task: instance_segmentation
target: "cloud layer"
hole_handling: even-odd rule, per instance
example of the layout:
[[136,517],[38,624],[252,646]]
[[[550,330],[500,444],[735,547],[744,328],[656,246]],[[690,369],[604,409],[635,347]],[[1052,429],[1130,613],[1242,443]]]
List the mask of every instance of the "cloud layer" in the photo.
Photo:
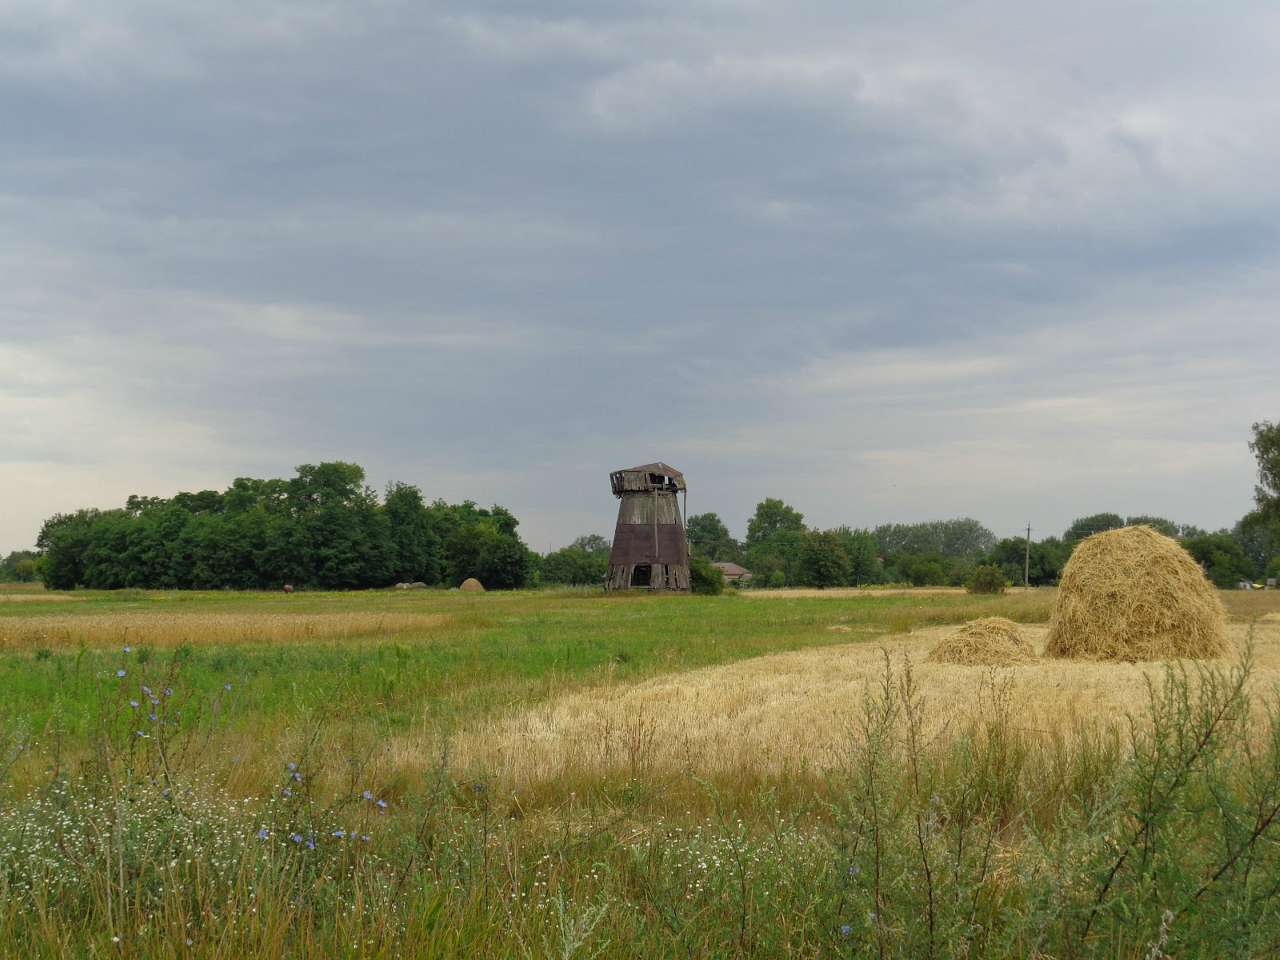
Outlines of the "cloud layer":
[[693,510],[715,509],[739,530],[757,499],[782,495],[821,525],[972,514],[1004,534],[1028,522],[1049,533],[1088,511],[1161,513],[1206,526],[1228,525],[1249,507],[1253,470],[1245,442],[1250,421],[1280,415],[1273,371],[1277,297],[1280,16],[1267,5],[935,4],[867,14],[835,2],[447,3],[254,2],[227,6],[0,0],[0,479],[0,551],[28,545],[48,513],[289,471],[298,463],[338,457],[363,462],[375,482],[407,479],[431,494],[511,505],[538,550],[613,524],[608,469],[663,458],[688,472]]

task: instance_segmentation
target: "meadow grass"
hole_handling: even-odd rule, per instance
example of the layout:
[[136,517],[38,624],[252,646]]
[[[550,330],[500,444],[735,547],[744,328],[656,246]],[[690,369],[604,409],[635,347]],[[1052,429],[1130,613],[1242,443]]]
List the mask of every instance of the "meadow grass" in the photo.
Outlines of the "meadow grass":
[[[903,651],[913,631],[990,614],[1043,624],[1053,597],[1047,590],[992,598],[929,594],[744,597],[604,597],[588,591],[469,595],[429,591],[349,594],[85,594],[0,604],[0,633],[47,629],[1,652],[0,801],[0,956],[273,957],[1221,956],[1270,955],[1279,949],[1280,729],[1253,657],[1203,668],[1157,668],[1133,693],[1134,725],[1077,723],[1071,730],[1029,730],[1013,685],[999,672],[972,674],[974,709],[938,725],[925,691],[928,678]],[[853,641],[871,662],[838,711],[804,720],[834,745],[822,770],[730,764],[658,765],[645,723],[610,734],[626,762],[604,771],[570,762],[553,778],[521,783],[474,759],[484,738],[525,713],[583,702],[624,702],[645,685],[672,686],[725,669],[778,675],[768,657],[835,657]],[[1276,598],[1227,596],[1241,620],[1276,615]]]

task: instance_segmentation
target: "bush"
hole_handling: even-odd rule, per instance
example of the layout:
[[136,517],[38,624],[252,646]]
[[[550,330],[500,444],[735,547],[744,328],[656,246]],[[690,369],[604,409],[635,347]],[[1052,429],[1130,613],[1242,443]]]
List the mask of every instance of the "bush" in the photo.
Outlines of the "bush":
[[722,571],[705,558],[699,557],[690,557],[690,579],[692,592],[697,594],[710,595],[718,595],[723,592],[725,584]]
[[999,566],[992,564],[982,564],[975,568],[966,585],[968,592],[974,594],[1001,594],[1005,591],[1007,584],[1003,572]]

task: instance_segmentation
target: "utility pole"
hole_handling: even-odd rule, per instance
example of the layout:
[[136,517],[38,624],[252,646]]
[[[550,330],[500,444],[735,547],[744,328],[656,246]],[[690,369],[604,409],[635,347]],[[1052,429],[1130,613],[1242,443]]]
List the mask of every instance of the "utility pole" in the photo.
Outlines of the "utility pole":
[[1030,546],[1031,526],[1028,522],[1026,538],[1024,561],[1024,589],[1029,589],[1029,556]]

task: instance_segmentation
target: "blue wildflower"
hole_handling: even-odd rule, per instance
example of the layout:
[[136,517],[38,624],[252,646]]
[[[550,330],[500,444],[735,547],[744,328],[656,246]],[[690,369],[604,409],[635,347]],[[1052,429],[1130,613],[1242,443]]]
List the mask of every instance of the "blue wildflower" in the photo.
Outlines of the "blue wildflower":
[[132,708],[137,709],[140,705],[139,701],[131,699],[129,702]]
[[264,840],[268,838],[270,834],[268,828],[262,827],[256,834],[256,838]]
[[312,850],[316,849],[316,842],[314,836],[307,839],[306,845],[308,849]]
[[347,835],[345,830],[339,829],[334,831],[332,835],[336,838],[340,839],[344,839]]
[[384,799],[380,799],[375,802],[377,806],[382,809],[386,809],[388,805]]
[[224,683],[224,688],[223,686],[224,691],[230,692],[232,688],[231,683]]
[[152,691],[150,687],[146,685],[142,685],[141,690],[146,696],[151,697],[152,695]]
[[118,669],[116,672],[116,676],[119,678],[124,678],[126,675],[126,671],[123,669]]
[[127,645],[123,647],[123,651],[126,655],[132,652],[132,647]]
[[841,937],[846,938],[851,937],[853,927],[848,923],[841,925],[840,930],[839,930]]
[[163,693],[165,697],[171,697],[173,693],[172,687],[165,687]]
[[286,766],[288,771],[297,771],[298,767],[297,763],[293,762],[289,762]]
[[860,868],[856,865],[851,865],[848,869],[848,876],[852,877],[856,877],[860,872]]
[[373,793],[369,790],[365,789],[361,794],[362,798],[366,800],[373,800],[374,798]]
[[282,795],[287,798],[292,797],[292,790],[286,786],[282,791]]
[[300,844],[303,840],[303,836],[298,833],[294,833],[290,835],[289,839],[296,844]]
[[137,737],[142,738],[147,738],[148,735],[142,730],[135,731]]
[[157,721],[159,716],[154,712],[149,713],[149,720],[153,722]]
[[360,838],[363,842],[368,842],[371,840],[371,836],[366,834],[362,834]]

